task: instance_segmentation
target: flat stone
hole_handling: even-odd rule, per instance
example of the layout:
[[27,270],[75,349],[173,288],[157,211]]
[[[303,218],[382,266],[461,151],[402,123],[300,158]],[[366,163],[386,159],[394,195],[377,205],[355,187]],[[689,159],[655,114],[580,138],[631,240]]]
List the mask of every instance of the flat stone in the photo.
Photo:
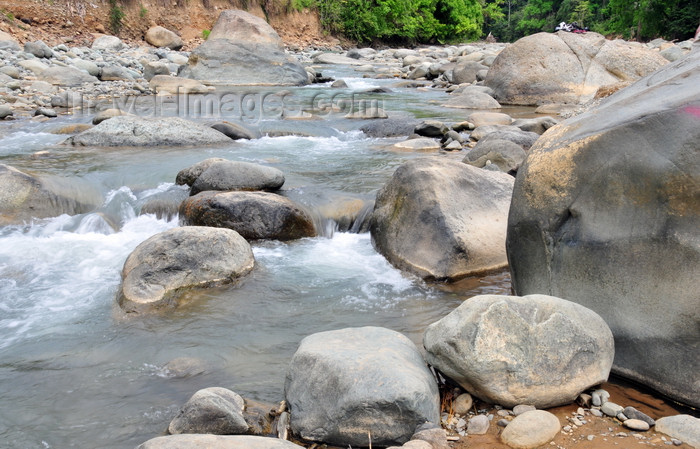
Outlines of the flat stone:
[[514,418],[501,434],[501,440],[510,447],[517,449],[533,449],[548,443],[556,437],[560,430],[560,424],[558,418],[551,413],[541,410],[536,410],[523,413],[523,414]]
[[615,403],[609,401],[604,403],[601,407],[601,412],[608,416],[612,417],[616,417],[618,413],[622,412],[623,411],[623,407]]
[[633,407],[629,406],[625,407],[622,413],[626,416],[631,419],[635,419],[644,421],[650,426],[655,426],[655,420],[649,416]]
[[482,435],[488,432],[490,421],[486,415],[477,415],[469,419],[466,431],[468,434],[475,435]]
[[398,150],[425,151],[436,151],[440,149],[440,145],[439,142],[433,139],[429,138],[421,137],[423,138],[416,138],[396,143],[391,147]]
[[649,424],[644,421],[636,419],[628,419],[623,422],[624,426],[632,430],[641,431],[645,431],[650,429],[650,428]]

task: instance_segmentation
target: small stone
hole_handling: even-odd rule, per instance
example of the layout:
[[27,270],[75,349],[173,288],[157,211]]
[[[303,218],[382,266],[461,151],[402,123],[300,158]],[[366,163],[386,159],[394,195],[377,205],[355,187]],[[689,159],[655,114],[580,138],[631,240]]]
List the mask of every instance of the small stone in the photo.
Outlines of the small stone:
[[672,444],[676,446],[679,446],[683,444],[683,442],[675,438],[671,440]]
[[622,437],[622,438],[630,436],[625,432],[619,432],[614,435],[617,437]]
[[468,425],[466,430],[468,434],[473,435],[481,435],[487,433],[490,423],[488,417],[484,415],[477,415],[469,420]]
[[444,150],[449,151],[458,151],[462,149],[462,146],[460,142],[456,141],[452,141],[443,148]]
[[632,430],[643,431],[649,430],[650,427],[649,424],[644,421],[636,419],[628,419],[624,421],[623,425],[628,428]]
[[510,422],[509,420],[505,419],[501,419],[497,421],[497,425],[500,427],[506,427]]
[[606,402],[608,401],[610,397],[609,393],[605,390],[601,389],[597,389],[599,390],[596,390],[591,393],[592,399],[592,404],[595,406],[601,406]]
[[583,425],[583,421],[582,423],[578,418],[572,418],[571,421],[572,424],[579,427]]
[[617,414],[616,417],[619,421],[624,422],[629,419],[624,413],[621,412]]
[[623,411],[624,415],[631,419],[636,419],[641,420],[645,422],[651,426],[655,426],[655,420],[644,413],[631,406],[627,406],[629,407],[625,407]]
[[511,412],[507,410],[498,410],[497,413],[497,415],[501,417],[505,417],[510,416]]
[[474,404],[474,400],[469,393],[465,393],[458,395],[452,404],[452,410],[459,415],[466,415],[471,409]]
[[527,449],[533,449],[548,443],[554,439],[560,430],[560,426],[558,418],[554,415],[548,412],[541,410],[534,410],[522,414],[518,416],[505,428],[501,434],[501,440],[506,444],[514,448]]
[[579,407],[577,410],[576,414],[581,417],[585,416],[585,412],[583,408]]
[[50,108],[39,108],[34,111],[34,116],[38,116],[40,115],[45,116],[50,118],[54,118],[58,116],[55,110]]
[[525,412],[532,411],[536,410],[536,407],[529,405],[519,404],[521,405],[516,405],[513,409],[513,415],[518,416]]
[[600,410],[596,408],[593,408],[589,410],[592,415],[598,417],[602,417],[603,415],[603,414]]
[[601,407],[601,412],[608,416],[612,417],[616,417],[618,413],[622,412],[623,411],[623,407],[615,403],[611,402],[605,402]]
[[589,441],[593,441],[595,437],[595,435],[591,435],[593,434],[589,435],[588,434],[587,439]]
[[461,418],[459,418],[456,423],[455,426],[458,430],[464,430],[467,426],[467,422],[465,419]]
[[573,430],[571,426],[569,425],[565,426],[562,429],[563,432],[567,432],[567,433],[572,431]]
[[585,407],[590,408],[591,404],[592,397],[589,394],[581,393],[577,399],[577,403],[583,407]]

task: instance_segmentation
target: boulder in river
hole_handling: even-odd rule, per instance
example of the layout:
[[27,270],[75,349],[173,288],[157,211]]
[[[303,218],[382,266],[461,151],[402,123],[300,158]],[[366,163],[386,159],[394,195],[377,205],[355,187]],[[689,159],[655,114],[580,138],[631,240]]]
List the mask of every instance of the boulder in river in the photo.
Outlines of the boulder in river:
[[135,449],[303,449],[303,447],[290,442],[276,438],[269,438],[257,436],[227,435],[191,434],[184,434],[180,435],[174,435],[157,437],[147,441]]
[[304,439],[343,446],[366,447],[370,437],[373,445],[383,446],[404,443],[409,440],[418,426],[426,422],[439,423],[439,395],[436,381],[415,345],[406,336],[392,330],[376,327],[342,329],[314,334],[304,338],[290,363],[285,382],[285,396],[290,408],[292,431]]
[[502,173],[489,172],[455,161],[433,158],[412,160],[400,166],[389,181],[378,193],[374,211],[371,218],[370,229],[375,246],[393,265],[412,272],[426,279],[445,280],[454,280],[506,267],[505,234],[513,182],[512,177]]
[[190,54],[188,65],[183,68],[179,76],[203,81],[208,84],[239,85],[303,85],[308,83],[307,72],[294,57],[286,55],[280,37],[270,25],[262,19],[240,10],[224,10],[220,15],[213,27],[207,40]]
[[501,105],[491,96],[485,93],[474,90],[470,90],[458,95],[453,96],[442,105],[445,107],[463,109],[478,109],[482,110],[497,109],[501,108]]
[[69,87],[78,87],[85,83],[93,83],[98,82],[97,78],[81,70],[71,67],[53,66],[47,68],[39,73],[37,78],[42,81],[55,85]]
[[578,304],[551,296],[533,295],[522,297],[490,295],[482,295],[468,299],[444,318],[427,327],[423,341],[429,363],[471,393],[488,402],[511,408],[519,404],[530,404],[542,409],[572,403],[581,392],[607,380],[614,355],[614,347],[612,333],[603,319],[594,312]]
[[43,218],[57,216],[65,213],[70,215],[87,212],[98,206],[100,200],[99,195],[68,180],[58,179],[41,179],[30,175],[8,165],[0,164],[0,226],[11,224],[18,224],[36,218]]
[[514,290],[519,295],[539,293],[562,297],[593,309],[605,319],[615,336],[616,353],[613,372],[647,385],[683,403],[700,407],[700,366],[699,349],[700,310],[698,306],[700,251],[698,228],[700,215],[700,51],[695,50],[686,58],[671,64],[607,98],[599,105],[548,130],[530,150],[530,154],[518,172],[509,218],[507,247]]
[[522,163],[525,159],[527,155],[521,146],[508,140],[496,139],[489,139],[491,140],[479,141],[475,147],[468,152],[463,162],[479,168],[486,166],[488,161],[495,165],[502,171],[506,173],[516,173]]
[[205,191],[255,191],[259,190],[270,191],[280,190],[285,181],[283,172],[275,168],[247,162],[233,161],[219,161],[212,164],[198,176],[192,185],[190,194],[193,195]]
[[254,257],[249,244],[237,233],[229,229],[192,226],[186,226],[169,230],[155,235],[138,245],[126,260],[122,272],[122,283],[118,298],[119,305],[127,312],[140,312],[175,307],[187,289],[227,284],[249,273],[254,265]]
[[576,34],[562,31],[555,33],[539,33],[524,37],[504,49],[494,61],[485,80],[485,84],[493,89],[495,98],[502,104],[537,105],[547,103],[584,103],[594,98],[599,88],[625,81],[634,81],[653,72],[668,63],[659,53],[645,47],[619,40],[609,41],[597,33]]
[[168,429],[169,434],[202,434],[233,435],[246,433],[249,427],[243,415],[245,401],[240,395],[228,389],[217,387],[210,387],[196,392],[180,410],[175,418],[170,422]]
[[126,146],[133,147],[162,146],[209,145],[230,143],[231,139],[219,132],[203,125],[177,117],[155,118],[144,118],[133,116],[117,116],[104,121],[92,128],[68,139],[63,143],[78,146],[94,146],[103,147]]
[[311,217],[302,207],[283,196],[266,192],[224,192],[206,191],[190,197],[181,204],[180,211],[180,217],[186,224],[200,226],[208,226],[234,229],[246,239],[265,239],[288,240],[316,236],[316,231]]

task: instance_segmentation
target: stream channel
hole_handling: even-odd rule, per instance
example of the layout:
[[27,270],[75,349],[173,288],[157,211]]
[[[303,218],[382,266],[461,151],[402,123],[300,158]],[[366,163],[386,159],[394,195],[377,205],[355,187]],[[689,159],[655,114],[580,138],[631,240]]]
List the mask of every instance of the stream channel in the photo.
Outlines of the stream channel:
[[[394,268],[374,250],[368,232],[340,232],[322,211],[342,203],[371,205],[377,191],[401,163],[416,157],[446,157],[463,158],[463,154],[397,152],[387,147],[406,138],[370,138],[357,129],[368,120],[352,120],[333,113],[311,120],[285,120],[260,114],[251,125],[267,136],[215,147],[153,148],[99,148],[59,146],[67,136],[50,133],[62,125],[91,122],[91,114],[62,115],[49,121],[22,119],[0,125],[0,162],[40,177],[69,183],[78,194],[98,199],[99,209],[84,214],[37,220],[26,224],[0,227],[0,448],[80,448],[129,449],[162,433],[179,409],[196,390],[213,386],[227,387],[247,398],[272,402],[281,401],[286,367],[301,338],[320,331],[357,326],[382,326],[404,333],[420,347],[424,327],[444,316],[466,299],[483,293],[510,294],[508,271],[449,285],[429,284]],[[141,214],[141,207],[155,196],[181,197],[187,193],[173,182],[178,171],[211,156],[253,162],[280,168],[287,178],[283,193],[316,213],[321,236],[290,242],[252,242],[257,268],[238,285],[200,291],[184,306],[166,314],[124,317],[115,302],[122,266],[129,253],[146,238],[178,225],[178,218]],[[328,67],[323,75],[346,79],[348,89],[338,90],[322,85],[264,91],[281,92],[306,105],[318,96],[359,93],[360,98],[373,99],[392,117],[433,118],[450,123],[462,122],[471,111],[440,107],[448,94],[436,89],[395,88],[396,80],[369,80],[345,67]],[[180,357],[196,359],[201,368],[188,377],[174,376],[164,364]],[[533,116],[531,109],[503,110],[516,117]],[[391,92],[371,94],[361,92],[374,87],[391,87]]]

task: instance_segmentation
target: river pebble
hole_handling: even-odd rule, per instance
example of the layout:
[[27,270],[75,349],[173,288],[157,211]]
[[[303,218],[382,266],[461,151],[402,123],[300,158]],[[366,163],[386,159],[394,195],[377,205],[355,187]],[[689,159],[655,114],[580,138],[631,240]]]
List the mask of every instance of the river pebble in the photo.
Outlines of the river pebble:
[[618,413],[622,412],[623,411],[623,407],[615,403],[609,401],[604,403],[601,407],[601,412],[608,416],[612,417],[616,417]]
[[650,427],[649,424],[644,421],[636,419],[628,419],[623,422],[624,426],[632,430],[643,431],[649,430]]
[[472,396],[468,393],[463,393],[458,396],[453,403],[453,409],[456,414],[462,415],[466,415],[471,409],[473,405],[473,400]]
[[466,430],[468,434],[477,435],[481,435],[487,433],[489,428],[490,422],[487,416],[483,415],[476,415],[468,421],[467,429]]

